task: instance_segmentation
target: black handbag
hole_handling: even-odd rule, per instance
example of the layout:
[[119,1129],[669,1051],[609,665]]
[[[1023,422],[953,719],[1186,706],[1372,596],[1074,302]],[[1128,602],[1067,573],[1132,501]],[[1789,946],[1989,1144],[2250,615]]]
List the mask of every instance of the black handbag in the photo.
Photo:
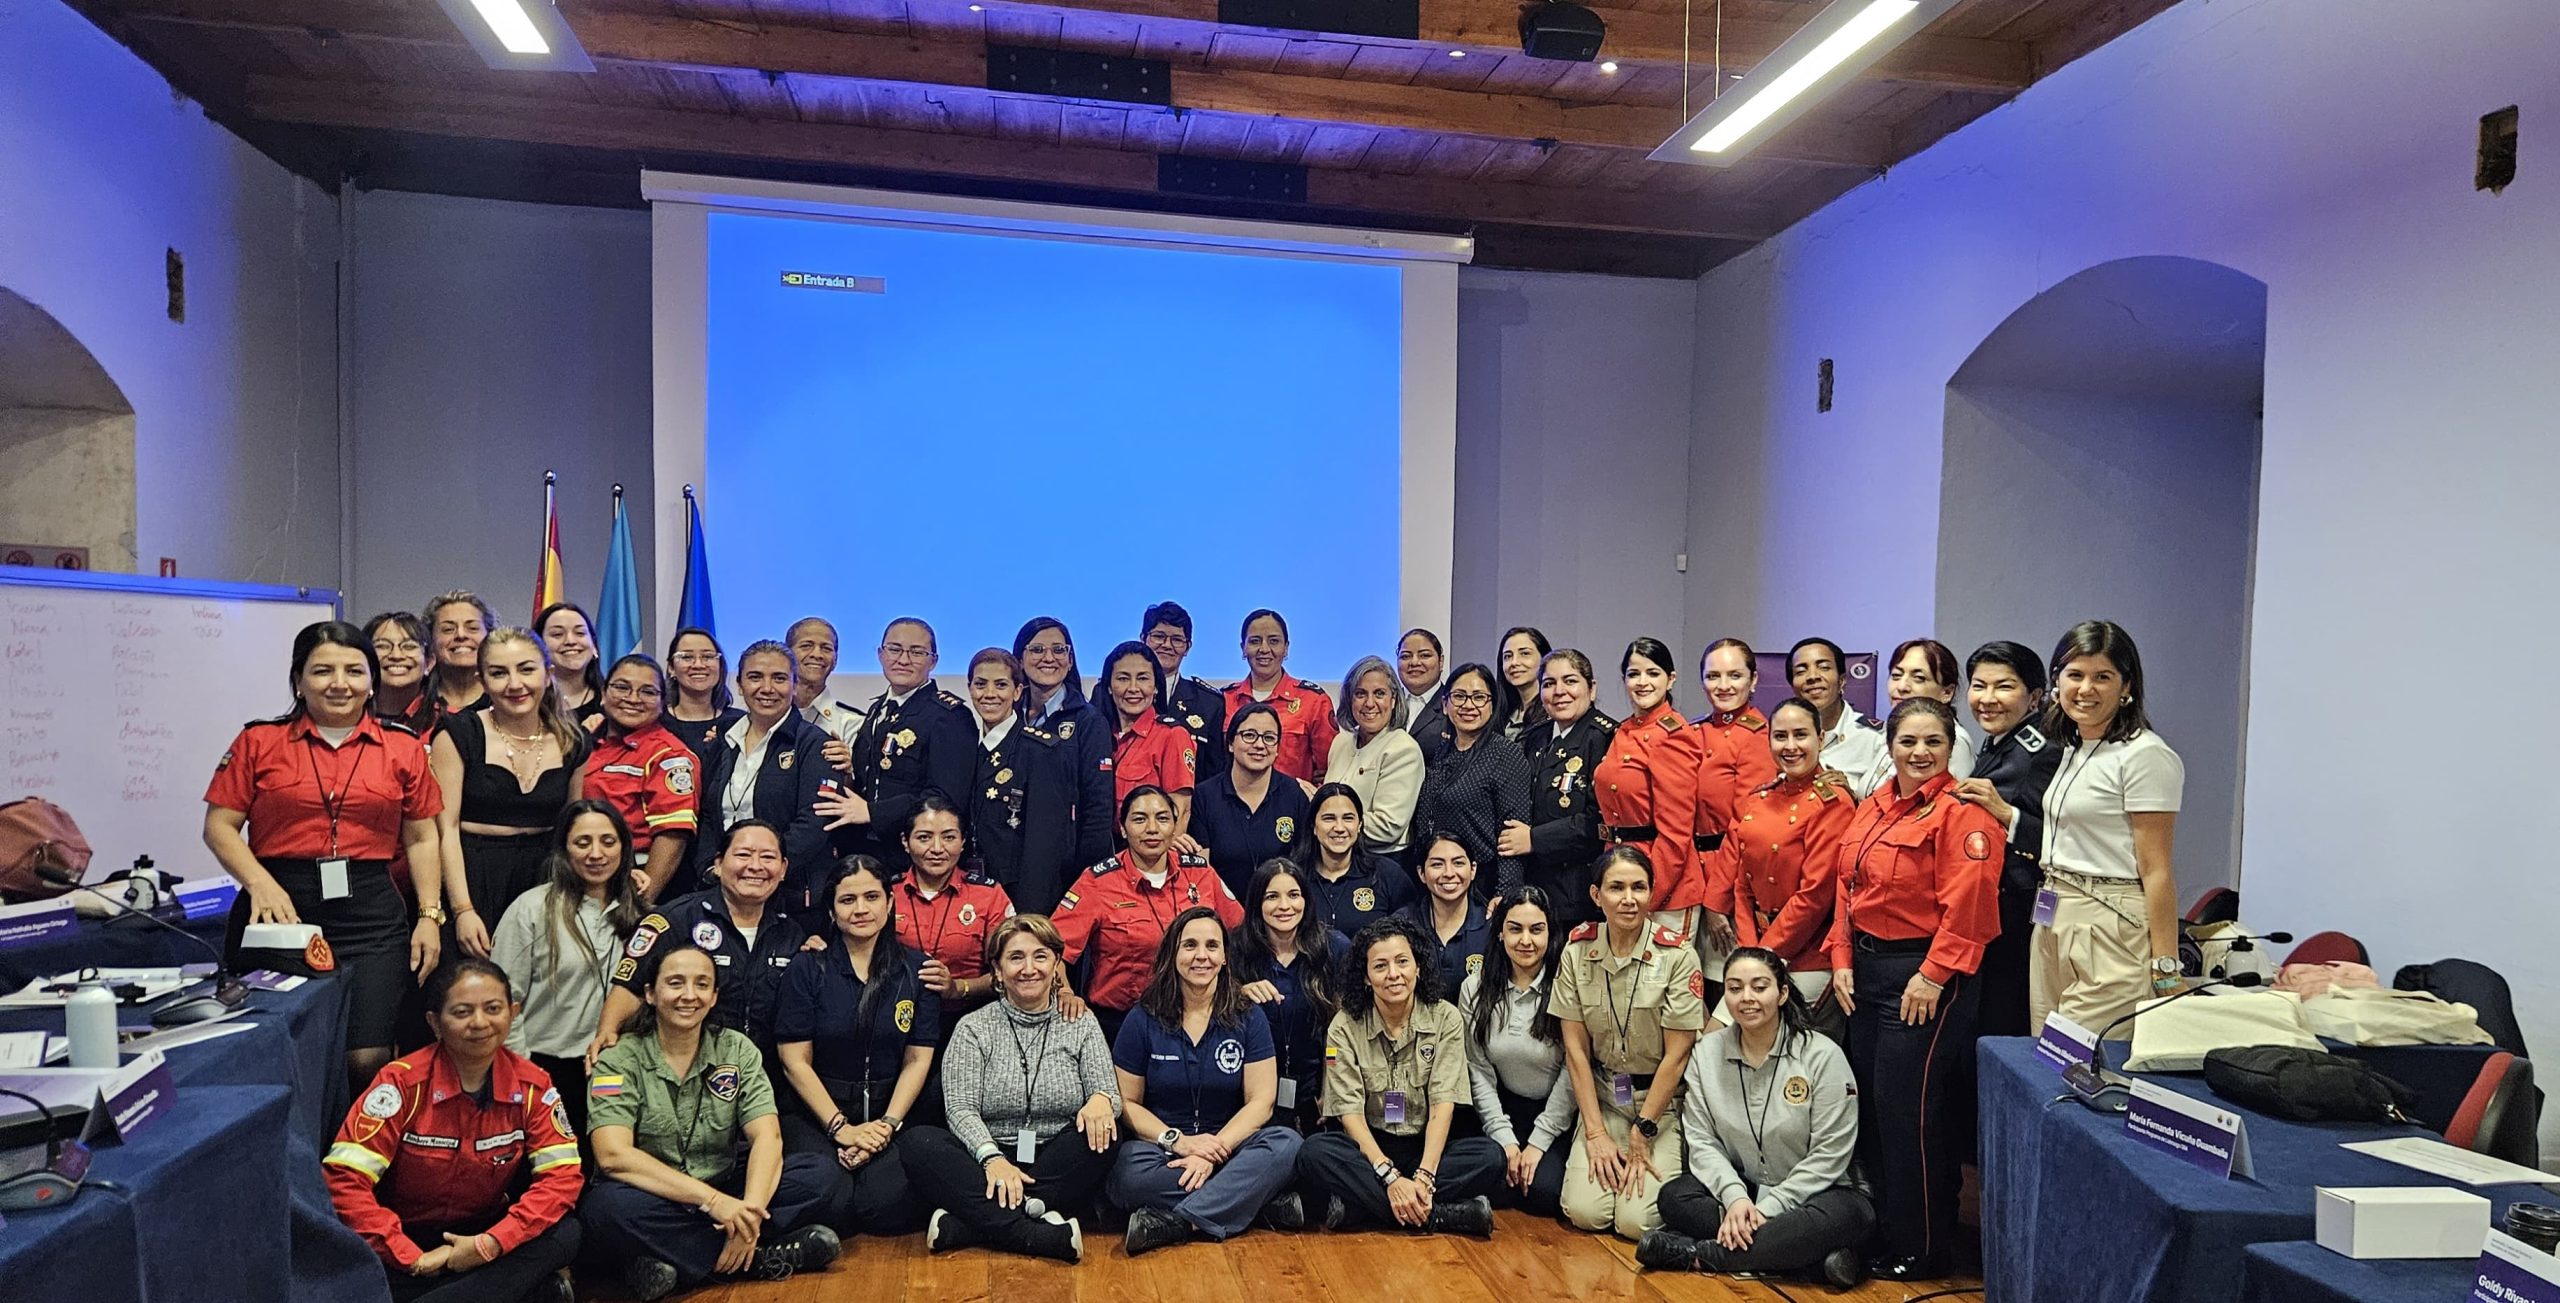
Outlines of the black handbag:
[[2298,1121],[2410,1122],[2403,1109],[2415,1100],[2414,1092],[2361,1062],[2325,1051],[2283,1046],[2251,1046],[2213,1050],[2204,1058],[2203,1073],[2209,1088],[2225,1099],[2265,1114]]

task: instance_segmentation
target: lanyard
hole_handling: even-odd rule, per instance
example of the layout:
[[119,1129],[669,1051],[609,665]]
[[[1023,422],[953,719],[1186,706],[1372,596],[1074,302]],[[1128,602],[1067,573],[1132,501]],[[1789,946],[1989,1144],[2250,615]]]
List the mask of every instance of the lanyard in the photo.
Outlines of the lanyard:
[[[339,829],[342,811],[361,763],[364,750],[357,751],[338,793],[333,797],[328,792],[317,762],[317,755],[323,743],[314,737],[306,740],[306,754],[311,766],[315,789],[320,797],[329,821],[328,859],[338,857]],[[351,735],[348,741],[352,743],[357,740]]]
[[948,932],[956,905],[957,881],[949,882],[939,894],[943,905],[938,917],[941,925],[928,937],[923,930],[926,918],[925,903],[910,879],[906,890],[915,904],[914,913],[918,938],[924,943],[920,948],[928,958],[940,958],[941,942]]
[[[1764,1130],[1769,1114],[1778,1076],[1769,1063],[1764,1062],[1763,1068],[1767,1073],[1767,1081],[1762,1092],[1758,1111],[1754,1112],[1747,1087],[1747,1080],[1743,1063],[1737,1059],[1734,1064],[1737,1077],[1737,1091],[1741,1095],[1747,1122],[1760,1162],[1761,1171],[1765,1174],[1767,1162],[1765,1153]],[[1770,1058],[1774,1060],[1779,1056],[1773,1048]]]
[[1058,1016],[1053,1010],[1049,1018],[1043,1022],[1039,1037],[1039,1048],[1036,1055],[1026,1047],[1019,1026],[1009,1028],[1016,1046],[1025,1085],[1024,1118],[1018,1135],[1031,1133],[1033,1129],[1032,1117],[1036,1102],[1036,1083],[1041,1069],[1045,1067],[1045,1049]]
[[[1604,999],[1610,1017],[1618,1032],[1620,1059],[1632,1061],[1631,1040],[1633,1019],[1643,976],[1639,973],[1631,983],[1630,996],[1624,1018],[1619,1015],[1614,996],[1614,979],[1616,971],[1608,967],[1607,940],[1605,936],[1598,940],[1603,949]],[[1643,939],[1639,938],[1639,955],[1631,960],[1628,967],[1633,967],[1642,962]]]
[[[1393,1090],[1398,1088],[1397,1071],[1415,1051],[1418,1044],[1419,1032],[1412,1024],[1409,1013],[1406,1040],[1401,1051],[1397,1048],[1395,1040],[1386,1030],[1382,1020],[1379,1035],[1387,1043],[1387,1068],[1384,1089]],[[1413,1012],[1419,1013],[1419,1005]]]
[[2051,865],[2054,850],[2059,844],[2061,830],[2064,824],[2064,809],[2068,795],[2094,761],[2097,750],[2107,744],[2103,740],[2093,744],[2074,746],[2063,770],[2049,786],[2045,802],[2042,853],[2047,864]]
[[1881,839],[1901,823],[1909,819],[1925,805],[1934,804],[1934,800],[1926,802],[1914,801],[1911,807],[1880,823],[1876,831],[1861,842],[1851,864],[1848,885],[1853,898],[1865,879],[1864,869],[1867,856],[1880,843]]

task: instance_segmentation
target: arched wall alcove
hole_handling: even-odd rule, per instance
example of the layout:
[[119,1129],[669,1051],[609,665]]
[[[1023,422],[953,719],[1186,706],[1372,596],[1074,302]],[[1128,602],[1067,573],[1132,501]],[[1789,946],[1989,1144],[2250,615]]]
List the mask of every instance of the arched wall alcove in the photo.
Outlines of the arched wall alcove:
[[14,292],[0,288],[0,543],[87,548],[90,569],[131,572],[136,564],[135,419],[131,403],[89,350],[46,311]]
[[2145,662],[2148,712],[2187,768],[2175,859],[2182,902],[2206,886],[2238,883],[2252,576],[2257,512],[2267,293],[2264,283],[2220,264],[2165,256],[2114,260],[2074,274],[2023,304],[1985,338],[1947,385],[1937,582],[1940,636],[1961,654],[1993,637],[2027,640],[2041,658],[2069,625],[2086,618],[2112,618],[2133,633]]

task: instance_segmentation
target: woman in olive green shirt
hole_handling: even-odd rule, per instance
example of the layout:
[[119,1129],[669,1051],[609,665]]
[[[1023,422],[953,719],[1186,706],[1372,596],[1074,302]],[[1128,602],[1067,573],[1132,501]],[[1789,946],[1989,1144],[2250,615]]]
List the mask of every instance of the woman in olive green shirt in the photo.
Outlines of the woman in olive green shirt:
[[625,1285],[644,1303],[720,1274],[779,1280],[800,1269],[822,1269],[838,1254],[839,1238],[819,1221],[832,1181],[844,1175],[817,1154],[785,1155],[772,1092],[758,1048],[743,1032],[705,1025],[718,999],[718,968],[708,951],[678,943],[653,955],[636,1028],[600,1055],[587,1084],[591,1137],[602,1178],[590,1183],[580,1213],[600,1259],[625,1263]]

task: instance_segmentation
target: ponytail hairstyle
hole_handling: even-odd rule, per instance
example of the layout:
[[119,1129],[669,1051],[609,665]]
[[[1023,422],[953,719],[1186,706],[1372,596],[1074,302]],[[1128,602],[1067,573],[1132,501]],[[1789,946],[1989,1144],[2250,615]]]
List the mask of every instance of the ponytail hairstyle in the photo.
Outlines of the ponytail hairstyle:
[[1509,984],[1510,957],[1501,932],[1511,912],[1523,907],[1537,909],[1549,925],[1548,944],[1536,985],[1538,1009],[1529,1029],[1534,1039],[1550,1045],[1561,1044],[1560,1020],[1547,1007],[1547,998],[1561,964],[1566,938],[1558,930],[1561,924],[1548,893],[1534,885],[1524,885],[1516,894],[1496,900],[1489,914],[1490,923],[1479,974],[1475,1007],[1465,1010],[1470,1044],[1480,1050],[1487,1047],[1496,1023],[1502,989]]
[[537,717],[543,729],[559,745],[565,764],[573,759],[579,746],[587,739],[585,733],[563,706],[552,675],[552,660],[548,647],[537,633],[522,627],[510,626],[490,631],[483,639],[478,652],[484,693],[486,689],[486,669],[492,658],[492,648],[505,644],[522,644],[533,648],[544,667],[546,684],[537,701]]
[[1726,970],[1729,976],[1734,963],[1747,960],[1761,963],[1771,972],[1778,992],[1780,1028],[1783,1036],[1814,1031],[1813,1019],[1799,990],[1795,987],[1789,966],[1781,956],[1763,947],[1746,946],[1738,948],[1727,957]]

